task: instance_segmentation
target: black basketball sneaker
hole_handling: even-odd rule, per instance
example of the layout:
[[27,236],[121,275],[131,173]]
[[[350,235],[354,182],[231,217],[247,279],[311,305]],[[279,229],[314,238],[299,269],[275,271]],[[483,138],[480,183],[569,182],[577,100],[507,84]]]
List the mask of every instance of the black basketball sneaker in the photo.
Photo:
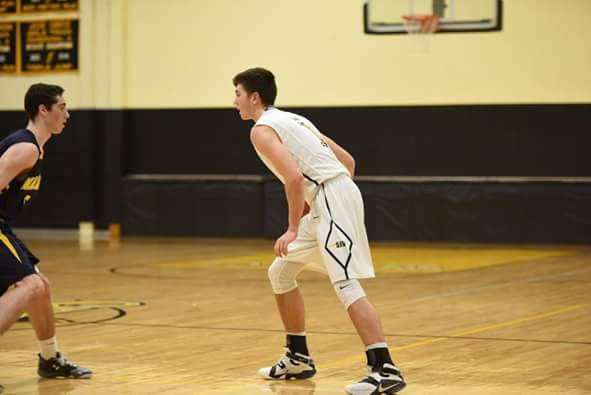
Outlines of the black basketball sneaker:
[[45,378],[65,378],[84,379],[92,377],[92,371],[86,368],[77,365],[69,361],[58,352],[57,356],[46,360],[39,354],[38,375]]

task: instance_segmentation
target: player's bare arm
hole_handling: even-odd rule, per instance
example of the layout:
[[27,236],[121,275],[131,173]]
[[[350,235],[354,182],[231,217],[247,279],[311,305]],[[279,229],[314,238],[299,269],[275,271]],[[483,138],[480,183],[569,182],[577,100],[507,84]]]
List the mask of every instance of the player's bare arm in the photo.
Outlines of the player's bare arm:
[[279,173],[284,183],[289,211],[289,227],[285,234],[280,237],[275,244],[275,253],[278,257],[287,255],[287,247],[296,237],[301,216],[304,209],[304,177],[300,169],[273,129],[264,125],[257,125],[252,129],[250,138],[257,151],[268,159]]
[[11,146],[0,158],[0,191],[4,189],[11,181],[22,173],[32,168],[36,162],[39,156],[39,151],[35,145],[28,143],[22,143]]
[[355,161],[352,155],[347,151],[327,136],[323,135],[324,139],[331,149],[335,154],[338,160],[346,167],[349,172],[350,176],[353,177],[355,172]]

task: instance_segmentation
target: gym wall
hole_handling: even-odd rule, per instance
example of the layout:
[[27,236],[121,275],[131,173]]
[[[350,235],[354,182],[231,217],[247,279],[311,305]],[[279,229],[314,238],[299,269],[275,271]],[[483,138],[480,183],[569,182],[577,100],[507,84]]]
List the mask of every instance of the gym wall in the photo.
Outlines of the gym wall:
[[371,36],[363,34],[362,1],[293,2],[230,0],[171,1],[143,0],[80,0],[80,70],[79,74],[0,77],[0,122],[2,136],[23,125],[22,98],[28,85],[40,80],[64,86],[72,117],[66,132],[48,144],[42,197],[21,222],[22,226],[75,227],[79,220],[93,220],[100,226],[124,220],[126,177],[135,174],[268,174],[250,148],[247,135],[250,124],[239,120],[231,105],[233,97],[232,75],[248,67],[263,66],[275,71],[279,86],[278,106],[304,113],[356,156],[360,176],[591,177],[591,161],[586,149],[590,142],[587,124],[591,110],[591,54],[585,41],[591,32],[588,21],[591,5],[587,0],[570,0],[567,5],[548,0],[505,1],[503,31],[491,33],[433,35],[429,53],[411,52],[406,36]]

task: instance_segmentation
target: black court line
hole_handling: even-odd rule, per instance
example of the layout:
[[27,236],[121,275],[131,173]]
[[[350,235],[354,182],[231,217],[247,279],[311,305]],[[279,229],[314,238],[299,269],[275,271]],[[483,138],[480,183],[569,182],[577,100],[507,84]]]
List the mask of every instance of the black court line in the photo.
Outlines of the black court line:
[[119,268],[113,267],[114,268],[109,268],[109,272],[117,275],[126,277],[143,278],[165,279],[168,280],[179,280],[196,281],[196,279],[192,277],[182,277],[162,275],[160,274],[156,275],[152,274],[134,273],[127,273],[119,271],[121,269],[125,269],[126,267],[141,266],[146,266],[150,264],[139,264],[141,265],[124,266]]
[[[86,321],[79,321],[72,319],[62,317],[56,314],[55,319],[56,328],[61,328],[66,327],[95,324],[93,325],[104,323],[113,320],[121,318],[127,315],[127,312],[121,308],[109,306],[104,309],[108,310],[112,310],[116,313],[112,316]],[[33,330],[32,326],[24,327],[20,327],[13,327],[9,330],[18,331]],[[27,319],[18,319],[17,322],[24,323],[30,321]]]
[[[405,334],[398,333],[394,334],[384,334],[388,337],[400,337],[435,338],[443,338],[452,340],[456,339],[461,340],[496,341],[503,341],[529,343],[567,344],[580,345],[587,345],[591,346],[591,341],[552,340],[544,339],[525,339],[519,338],[515,339],[509,338],[487,337],[463,336],[435,335],[411,334]],[[96,325],[109,326],[121,326],[151,328],[180,329],[215,330],[224,331],[268,332],[269,333],[286,333],[283,329],[246,328],[234,327],[215,327],[201,326],[183,325],[161,324],[126,323],[118,322],[97,322]],[[359,335],[355,332],[312,331],[311,331],[307,330],[307,334],[322,335],[334,335],[357,336]]]

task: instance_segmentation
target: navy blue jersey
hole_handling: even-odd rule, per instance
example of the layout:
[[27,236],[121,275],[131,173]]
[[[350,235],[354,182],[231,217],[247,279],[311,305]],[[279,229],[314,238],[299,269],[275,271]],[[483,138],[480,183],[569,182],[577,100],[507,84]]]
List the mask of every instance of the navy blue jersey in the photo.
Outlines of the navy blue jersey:
[[9,223],[17,217],[27,205],[31,202],[38,192],[41,184],[41,174],[43,161],[41,151],[33,133],[27,129],[20,129],[0,141],[0,156],[4,154],[9,147],[18,143],[31,143],[35,145],[39,152],[39,158],[32,168],[25,174],[21,174],[14,178],[0,193],[0,218],[5,222]]

